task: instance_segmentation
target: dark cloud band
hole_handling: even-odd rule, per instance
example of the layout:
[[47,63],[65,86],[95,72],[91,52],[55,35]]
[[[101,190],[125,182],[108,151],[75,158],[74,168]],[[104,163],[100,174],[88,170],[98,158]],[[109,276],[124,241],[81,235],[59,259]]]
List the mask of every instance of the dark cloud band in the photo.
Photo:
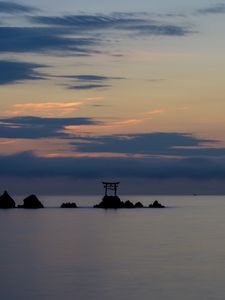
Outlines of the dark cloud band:
[[116,158],[49,158],[37,157],[29,152],[16,155],[10,156],[0,156],[0,162],[1,166],[0,171],[0,176],[27,177],[31,178],[34,177],[70,177],[80,179],[113,178],[136,178],[160,180],[173,179],[193,179],[198,180],[225,179],[225,159],[205,159],[201,158],[189,159],[144,159]]
[[48,16],[34,16],[29,19],[34,23],[43,24],[51,26],[55,26],[73,28],[82,32],[89,31],[104,30],[108,30],[110,29],[128,31],[135,33],[147,35],[170,36],[183,36],[188,34],[192,31],[186,25],[168,24],[163,23],[159,21],[152,20],[145,17],[140,18],[139,14],[135,15],[123,14],[113,14],[111,15],[69,15],[60,17]]
[[196,12],[203,15],[212,14],[224,14],[225,12],[225,3],[218,3],[213,5],[212,5],[208,7],[196,10],[198,11]]
[[0,119],[0,138],[11,138],[13,139],[18,138],[29,139],[52,138],[56,137],[61,138],[69,138],[70,135],[62,132],[65,126],[91,125],[95,125],[99,123],[95,120],[90,118],[50,118],[28,117],[16,117],[14,118]]
[[0,13],[14,14],[17,13],[32,13],[37,11],[39,10],[33,7],[16,3],[15,2],[1,1],[0,4]]
[[33,63],[20,62],[16,61],[6,61],[8,60],[2,61],[1,59],[0,64],[0,85],[10,84],[15,83],[26,80],[36,80],[45,79],[44,74],[41,73],[37,70],[39,69],[46,66]]
[[0,27],[0,53],[2,52],[25,53],[23,52],[32,53],[42,53],[49,52],[60,53],[63,51],[72,52],[78,55],[87,55],[94,51],[92,47],[95,45],[96,41],[94,38],[89,37],[75,37],[71,38],[65,36],[72,32],[67,29],[52,28],[32,27]]

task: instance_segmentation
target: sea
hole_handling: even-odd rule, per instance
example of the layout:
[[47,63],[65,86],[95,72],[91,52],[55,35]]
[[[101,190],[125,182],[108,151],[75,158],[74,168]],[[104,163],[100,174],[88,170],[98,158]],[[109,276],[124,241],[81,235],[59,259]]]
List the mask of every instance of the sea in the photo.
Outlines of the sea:
[[[12,210],[0,210],[0,299],[5,300],[126,300],[225,300],[225,196],[121,196],[121,200],[140,201],[146,205],[156,200],[167,206],[165,209],[127,209],[113,210],[93,209],[92,206],[102,200],[97,196],[40,196],[39,198],[46,208],[37,210],[16,209]],[[75,202],[81,207],[77,209],[59,209],[61,202]],[[22,196],[17,197],[18,204],[22,202]]]

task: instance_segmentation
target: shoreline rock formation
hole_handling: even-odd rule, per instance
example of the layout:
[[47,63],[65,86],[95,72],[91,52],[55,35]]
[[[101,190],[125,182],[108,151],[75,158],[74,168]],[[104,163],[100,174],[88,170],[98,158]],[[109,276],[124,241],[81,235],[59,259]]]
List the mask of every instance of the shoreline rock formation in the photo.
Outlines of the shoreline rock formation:
[[128,200],[125,202],[121,201],[119,197],[117,196],[104,196],[102,200],[99,204],[94,205],[94,208],[102,208],[106,209],[111,208],[111,209],[128,208],[142,208],[144,207],[142,203],[140,202],[138,202],[134,204],[130,201]]
[[102,200],[99,204],[95,205],[94,204],[94,208],[115,208],[113,209],[119,208],[123,208],[124,203],[122,202],[118,196],[106,196],[108,195],[104,196]]
[[121,199],[117,196],[109,196],[107,195],[103,197],[102,201],[98,204],[94,205],[94,208],[112,209],[131,208],[163,208],[165,207],[156,200],[151,204],[147,207],[143,207],[145,206],[140,202],[136,202],[134,205],[131,201],[128,200],[124,202],[120,200]]
[[0,208],[6,209],[15,208],[16,206],[15,202],[11,196],[9,195],[7,191],[3,191],[5,192],[0,196]]
[[[128,200],[124,202],[120,200],[120,199],[117,195],[118,185],[119,187],[120,182],[102,182],[105,189],[105,195],[102,199],[102,201],[98,204],[94,205],[94,208],[112,209],[129,208],[146,208],[141,202],[137,202],[134,204],[130,201]],[[156,199],[153,203],[148,206],[148,208],[163,208],[166,206],[161,205]],[[110,191],[111,195],[108,194],[108,191]]]
[[[121,201],[119,197],[114,195],[114,196],[105,195],[102,199],[102,201],[94,206],[94,208],[113,209],[118,209],[125,208],[123,209],[138,208],[165,208],[165,206],[160,203],[156,200],[151,204],[149,206],[145,206],[140,202],[133,203],[129,200],[124,201],[126,202]],[[44,208],[43,204],[40,201],[37,197],[37,196],[32,194],[24,199],[22,205],[18,205],[17,208],[31,209],[35,209]],[[5,209],[16,208],[16,205],[14,199],[9,195],[7,191],[3,191],[5,192],[0,196],[0,209]],[[73,202],[66,202],[61,204],[60,208],[78,208],[77,204]]]

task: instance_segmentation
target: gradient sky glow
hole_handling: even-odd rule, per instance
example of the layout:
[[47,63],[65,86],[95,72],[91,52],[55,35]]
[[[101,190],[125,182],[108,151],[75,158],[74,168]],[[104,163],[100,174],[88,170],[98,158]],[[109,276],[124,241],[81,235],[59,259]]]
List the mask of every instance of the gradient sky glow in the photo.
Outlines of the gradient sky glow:
[[[122,193],[225,193],[225,84],[225,42],[223,38],[225,25],[225,2],[201,0],[188,2],[175,0],[162,1],[128,0],[113,1],[99,0],[65,0],[59,3],[53,0],[0,2],[0,88],[1,92],[0,137],[0,152],[2,189],[8,189],[14,193],[24,193],[25,189],[38,193],[101,193],[101,180],[120,180],[123,184]],[[84,186],[87,182],[91,185],[88,192]],[[27,179],[31,181],[26,188]]]

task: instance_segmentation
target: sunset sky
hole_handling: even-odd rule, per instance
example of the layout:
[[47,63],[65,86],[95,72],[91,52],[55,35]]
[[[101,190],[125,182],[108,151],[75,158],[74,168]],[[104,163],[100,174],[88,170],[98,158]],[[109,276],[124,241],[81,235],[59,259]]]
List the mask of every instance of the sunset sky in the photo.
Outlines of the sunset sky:
[[224,38],[225,18],[225,2],[201,0],[196,1],[160,0],[156,1],[136,0],[65,0],[60,2],[51,0],[26,0],[14,2],[0,2],[0,96],[0,167],[1,190],[7,189],[13,193],[25,193],[30,192],[51,194],[102,193],[101,180],[121,180],[121,193],[191,193],[225,193],[225,42]]

